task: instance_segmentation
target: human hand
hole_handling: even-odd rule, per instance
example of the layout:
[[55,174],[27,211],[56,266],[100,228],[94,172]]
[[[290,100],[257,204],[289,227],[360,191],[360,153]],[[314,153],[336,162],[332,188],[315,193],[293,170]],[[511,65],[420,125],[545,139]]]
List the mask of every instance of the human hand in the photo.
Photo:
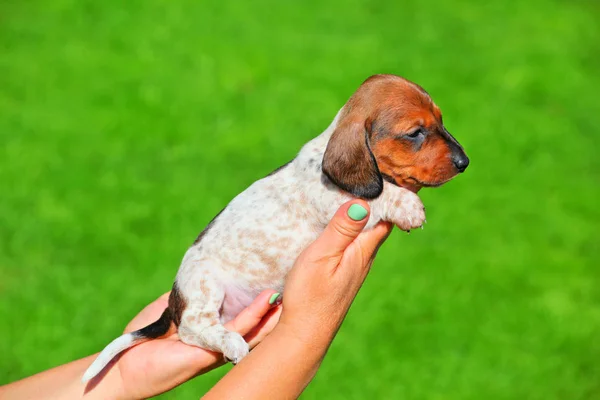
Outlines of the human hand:
[[292,334],[308,342],[313,342],[321,335],[323,340],[331,341],[338,329],[367,275],[379,247],[391,232],[393,225],[386,222],[380,222],[371,230],[362,232],[369,218],[369,205],[363,200],[354,200],[341,206],[319,238],[314,242],[300,255],[286,280],[283,299],[283,311],[278,329],[287,327]]
[[[179,341],[177,333],[167,337],[156,339],[140,344],[126,351],[118,358],[110,373],[117,380],[124,398],[131,399],[146,398],[158,395],[175,387],[198,375],[208,372],[224,363],[222,355],[197,347],[187,345]],[[249,344],[251,348],[257,345],[276,325],[281,313],[281,305],[270,306],[269,301],[275,290],[265,290],[245,309],[233,320],[224,325],[227,329],[240,333]],[[167,306],[169,293],[166,293],[143,309],[127,326],[124,332],[131,332],[147,325],[157,319]],[[93,391],[94,381],[93,379],[87,391]]]

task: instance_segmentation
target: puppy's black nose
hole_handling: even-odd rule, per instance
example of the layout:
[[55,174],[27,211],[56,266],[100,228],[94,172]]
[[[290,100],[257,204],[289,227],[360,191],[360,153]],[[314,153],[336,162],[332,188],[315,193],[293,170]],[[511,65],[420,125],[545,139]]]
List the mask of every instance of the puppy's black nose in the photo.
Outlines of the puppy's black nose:
[[452,160],[455,166],[458,170],[461,173],[465,171],[469,164],[469,158],[464,154],[457,154],[452,157]]

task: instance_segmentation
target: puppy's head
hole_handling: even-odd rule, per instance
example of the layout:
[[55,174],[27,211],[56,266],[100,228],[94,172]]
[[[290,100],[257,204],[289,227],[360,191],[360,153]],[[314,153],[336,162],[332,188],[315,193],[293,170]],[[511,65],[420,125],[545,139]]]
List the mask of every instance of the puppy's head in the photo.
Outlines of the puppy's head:
[[469,160],[461,146],[443,126],[441,112],[424,89],[409,81],[394,75],[375,75],[366,80],[352,96],[340,112],[337,125],[327,145],[322,164],[323,171],[333,183],[356,196],[369,199],[378,197],[383,189],[383,179],[416,192],[422,187],[436,187],[448,181],[468,167]]

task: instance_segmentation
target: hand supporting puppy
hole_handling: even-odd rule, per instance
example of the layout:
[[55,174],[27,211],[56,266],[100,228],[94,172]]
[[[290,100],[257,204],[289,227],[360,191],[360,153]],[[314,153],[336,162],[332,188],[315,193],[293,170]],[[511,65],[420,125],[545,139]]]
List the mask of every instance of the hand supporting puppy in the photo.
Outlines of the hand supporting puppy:
[[[328,348],[369,271],[378,248],[392,230],[392,224],[381,222],[370,231],[362,232],[368,220],[368,204],[360,200],[354,200],[341,206],[321,236],[301,254],[287,278],[283,306],[270,306],[269,300],[275,292],[271,290],[262,292],[255,301],[225,327],[241,333],[252,347],[263,340],[254,350],[235,367],[207,394],[207,398],[245,398],[250,399],[298,397],[314,376]],[[193,346],[188,346],[178,341],[176,334],[172,336],[143,343],[125,352],[100,382],[90,381],[87,387],[80,380],[82,374],[96,356],[91,356],[66,364],[0,388],[0,397],[9,399],[50,398],[60,399],[89,398],[131,399],[152,397],[177,386],[185,381],[219,366],[222,362],[221,355]],[[165,294],[145,308],[127,326],[126,333],[157,319],[166,306],[167,298]]]
[[[114,370],[118,370],[118,375],[120,379],[119,385],[123,388],[124,398],[133,399],[151,397],[169,390],[198,375],[204,374],[224,364],[223,355],[194,346],[190,346],[180,342],[176,333],[166,338],[150,341],[129,349],[116,363]],[[275,290],[265,290],[245,309],[233,320],[225,324],[226,328],[242,335],[251,348],[255,346],[272,330],[279,320],[282,308],[279,304],[271,305],[269,301],[274,294]],[[133,331],[149,324],[157,319],[166,307],[169,293],[168,292],[142,310],[126,327],[125,333]]]
[[368,219],[368,205],[361,201],[353,201],[342,206],[336,213],[320,237],[307,248],[298,258],[286,281],[283,304],[284,310],[279,325],[290,329],[297,336],[313,344],[321,332],[327,335],[321,339],[330,340],[328,335],[337,331],[358,291],[366,278],[379,247],[392,230],[392,223],[381,222],[371,230],[362,233]]
[[362,232],[368,220],[368,204],[361,200],[354,200],[341,206],[321,236],[300,255],[286,280],[283,302],[283,310],[279,323],[260,345],[256,348],[235,367],[206,395],[207,399],[241,398],[250,399],[276,398],[280,399],[297,398],[312,379],[370,269],[371,265],[379,247],[392,230],[392,223],[381,222],[371,230]]

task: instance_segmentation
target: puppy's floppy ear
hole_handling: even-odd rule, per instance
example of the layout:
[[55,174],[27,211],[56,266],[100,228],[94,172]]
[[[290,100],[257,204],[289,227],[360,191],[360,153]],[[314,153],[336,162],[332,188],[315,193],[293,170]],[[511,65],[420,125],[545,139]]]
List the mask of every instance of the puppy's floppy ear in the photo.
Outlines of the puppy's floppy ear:
[[369,131],[371,124],[367,122],[359,122],[348,118],[342,120],[331,136],[324,154],[322,165],[322,169],[325,175],[336,185],[355,196],[367,199],[377,198],[383,192],[383,179],[369,144]]

